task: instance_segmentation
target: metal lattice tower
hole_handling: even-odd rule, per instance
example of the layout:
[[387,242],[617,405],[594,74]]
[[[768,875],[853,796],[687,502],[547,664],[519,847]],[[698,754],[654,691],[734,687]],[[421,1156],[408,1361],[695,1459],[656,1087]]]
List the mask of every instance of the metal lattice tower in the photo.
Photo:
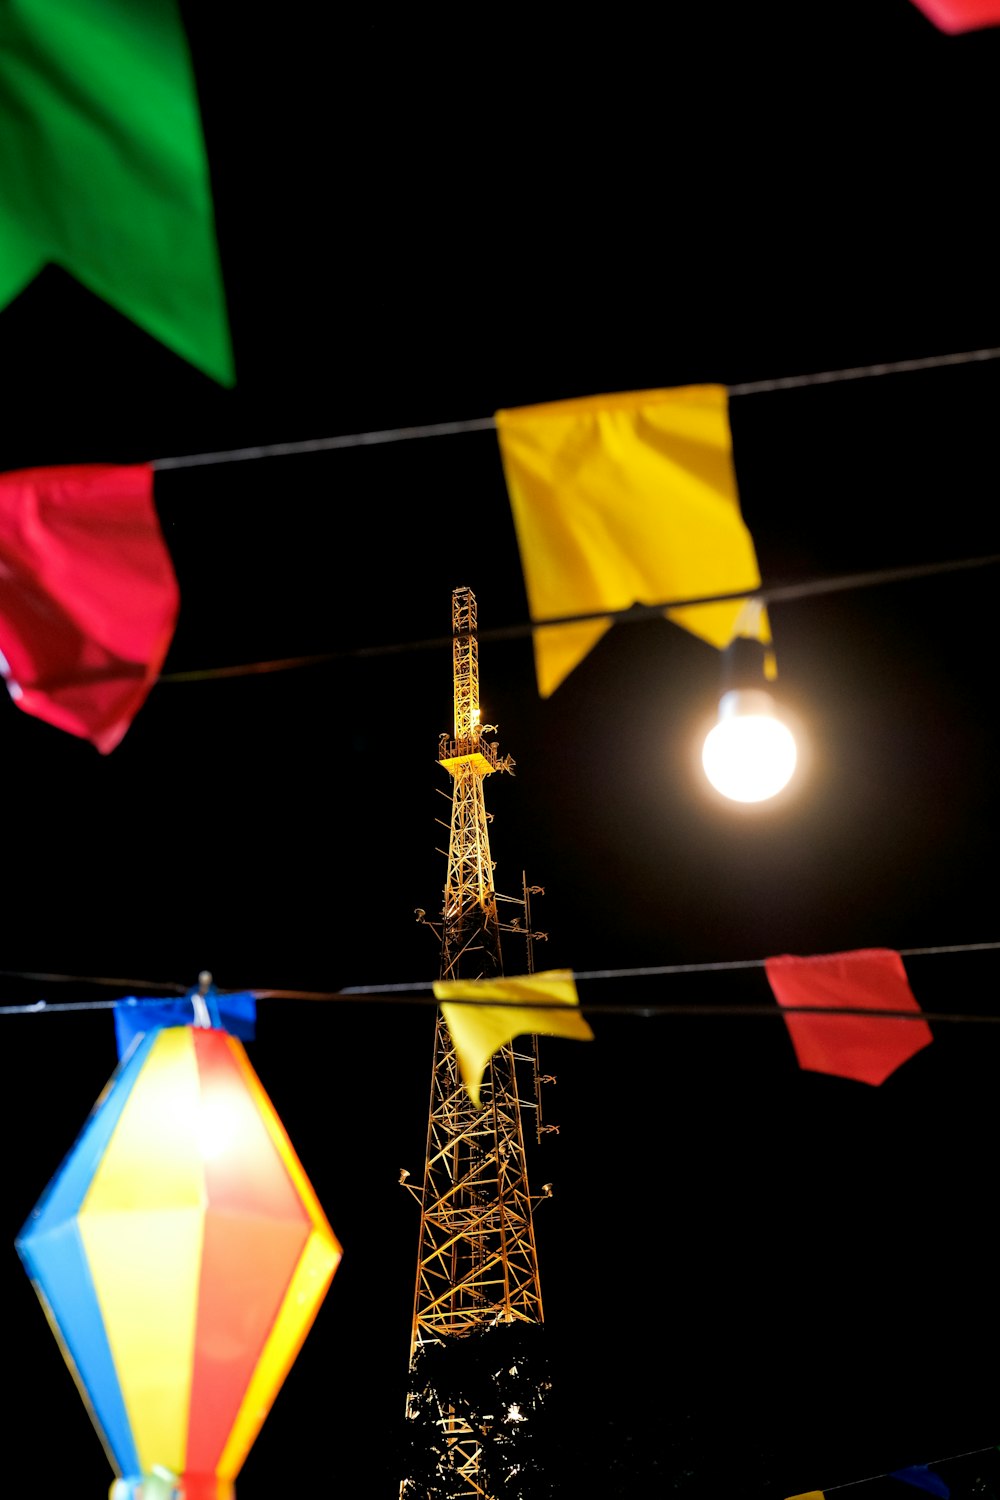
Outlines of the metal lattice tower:
[[[476,1108],[463,1084],[448,1028],[439,1011],[436,1022],[425,1164],[419,1200],[421,1213],[409,1369],[425,1349],[508,1323],[542,1324],[543,1312],[522,1122],[525,1112],[535,1112],[535,1131],[556,1128],[541,1125],[539,1081],[536,1052],[522,1054],[509,1043],[494,1055],[482,1084],[480,1108]],[[523,898],[498,897],[494,885],[483,783],[493,771],[513,771],[511,757],[500,758],[496,743],[483,738],[497,729],[480,721],[476,598],[470,588],[453,592],[454,736],[440,736],[438,759],[452,778],[450,836],[440,923],[429,922],[440,942],[440,978],[484,979],[502,974],[501,932],[516,933],[527,941],[529,971],[533,939],[546,936],[531,931],[529,895],[541,889],[523,884]],[[439,1436],[437,1478],[428,1494],[452,1497],[493,1497],[485,1467],[482,1413],[473,1421],[457,1402],[438,1403],[434,1415]],[[498,900],[515,902],[522,913],[506,924],[498,917]],[[400,1494],[411,1498],[419,1492],[405,1479]],[[410,1395],[407,1416],[413,1416],[416,1397]]]

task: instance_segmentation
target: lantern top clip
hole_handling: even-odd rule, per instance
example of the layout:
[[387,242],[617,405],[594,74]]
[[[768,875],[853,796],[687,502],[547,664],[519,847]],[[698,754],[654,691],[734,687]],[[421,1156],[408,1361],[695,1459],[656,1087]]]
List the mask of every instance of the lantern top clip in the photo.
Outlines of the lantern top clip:
[[206,1029],[222,1029],[223,1025],[217,999],[217,993],[211,972],[206,969],[199,973],[197,986],[188,992],[188,997],[191,1001],[194,1013],[194,1026]]

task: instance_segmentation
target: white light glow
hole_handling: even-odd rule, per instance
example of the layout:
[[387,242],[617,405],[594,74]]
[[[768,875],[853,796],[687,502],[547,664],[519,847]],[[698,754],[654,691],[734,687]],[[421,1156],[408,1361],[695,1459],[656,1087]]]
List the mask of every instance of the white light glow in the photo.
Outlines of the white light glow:
[[226,1156],[235,1140],[238,1120],[227,1099],[203,1101],[198,1122],[198,1136],[202,1157],[206,1161],[214,1161]]
[[795,770],[797,759],[796,742],[787,726],[776,717],[773,701],[768,693],[754,690],[728,692],[720,702],[719,721],[707,735],[702,752],[702,761],[706,776],[715,789],[731,800],[748,803],[764,801],[776,795],[787,786]]
[[209,1098],[199,1095],[188,1100],[183,1104],[171,1104],[170,1119],[172,1127],[193,1139],[202,1161],[207,1162],[216,1161],[227,1156],[236,1142],[242,1116],[233,1099],[217,1088]]

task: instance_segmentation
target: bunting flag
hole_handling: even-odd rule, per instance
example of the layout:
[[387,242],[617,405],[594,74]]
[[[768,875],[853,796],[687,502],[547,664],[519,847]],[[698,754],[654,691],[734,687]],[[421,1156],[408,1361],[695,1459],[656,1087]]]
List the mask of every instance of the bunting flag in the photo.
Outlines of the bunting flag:
[[[781,956],[765,960],[766,974],[776,1000],[781,1007],[857,1007],[920,1016],[920,1007],[910,989],[901,956],[893,950],[874,949],[811,957]],[[912,1056],[934,1040],[928,1024],[921,1020],[900,1020],[878,1016],[811,1015],[787,1014],[785,1021],[801,1068],[879,1085]]]
[[[521,977],[480,980],[435,981],[433,989],[452,1038],[463,1081],[476,1108],[480,1107],[480,1088],[485,1070],[494,1053],[519,1035],[545,1034],[580,1040],[593,1040],[593,1032],[581,1013],[572,970],[552,970]],[[555,1005],[568,1007],[565,1013],[544,1007]],[[489,1006],[490,1001],[507,1002],[504,1006]],[[452,999],[477,1003],[451,1004]]]
[[150,466],[92,465],[30,469],[0,475],[0,672],[20,709],[72,734],[88,739],[104,754],[119,743],[148,694],[171,644],[179,607],[179,589],[153,501],[153,472]]
[[938,1497],[942,1500],[950,1500],[951,1490],[941,1477],[930,1471],[927,1465],[913,1466],[890,1472],[889,1477],[916,1488],[924,1492]]
[[[753,541],[741,515],[735,475],[725,386],[705,385],[583,398],[496,412],[497,432],[532,620],[628,609],[631,605],[757,589],[761,583]],[[598,618],[534,631],[538,692],[547,698],[601,638],[612,621]],[[721,650],[733,639],[742,600],[667,611],[670,619]],[[766,614],[761,614],[758,639],[770,641]]]
[[8,305],[48,262],[58,264],[154,337],[223,385],[234,384],[234,366],[217,248],[209,173],[191,59],[177,0],[7,0],[0,8],[0,308]]
[[804,1492],[800,1494],[788,1497],[787,1500],[825,1500],[825,1492],[817,1490],[808,1492]]
[[914,5],[944,33],[955,34],[1000,24],[1000,0],[914,0]]

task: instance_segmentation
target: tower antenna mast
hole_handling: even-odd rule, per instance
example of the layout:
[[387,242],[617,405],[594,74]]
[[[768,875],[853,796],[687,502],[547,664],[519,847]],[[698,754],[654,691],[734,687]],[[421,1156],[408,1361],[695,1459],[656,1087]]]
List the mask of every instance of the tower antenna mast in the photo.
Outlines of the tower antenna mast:
[[[421,1187],[407,1184],[420,1205],[420,1227],[410,1347],[411,1384],[406,1417],[434,1431],[433,1453],[420,1478],[404,1477],[400,1497],[477,1497],[481,1500],[500,1500],[509,1463],[497,1462],[498,1452],[509,1449],[510,1428],[538,1398],[505,1407],[498,1393],[485,1396],[481,1380],[468,1381],[468,1400],[459,1382],[426,1374],[464,1355],[503,1325],[542,1325],[543,1315],[531,1195],[525,1155],[523,1118],[534,1111],[536,1133],[554,1127],[542,1127],[535,1048],[522,1054],[509,1042],[496,1052],[487,1068],[477,1109],[464,1085],[448,1027],[439,1010],[436,1018],[425,1163]],[[487,979],[502,975],[501,932],[514,933],[528,942],[527,971],[533,970],[532,943],[546,934],[532,932],[528,896],[541,890],[522,880],[523,898],[499,897],[523,909],[510,922],[500,922],[483,783],[495,772],[513,772],[514,760],[499,755],[494,726],[481,723],[476,600],[470,588],[460,587],[452,595],[454,732],[440,736],[438,759],[452,780],[449,843],[440,921],[428,923],[439,940],[441,979]]]

